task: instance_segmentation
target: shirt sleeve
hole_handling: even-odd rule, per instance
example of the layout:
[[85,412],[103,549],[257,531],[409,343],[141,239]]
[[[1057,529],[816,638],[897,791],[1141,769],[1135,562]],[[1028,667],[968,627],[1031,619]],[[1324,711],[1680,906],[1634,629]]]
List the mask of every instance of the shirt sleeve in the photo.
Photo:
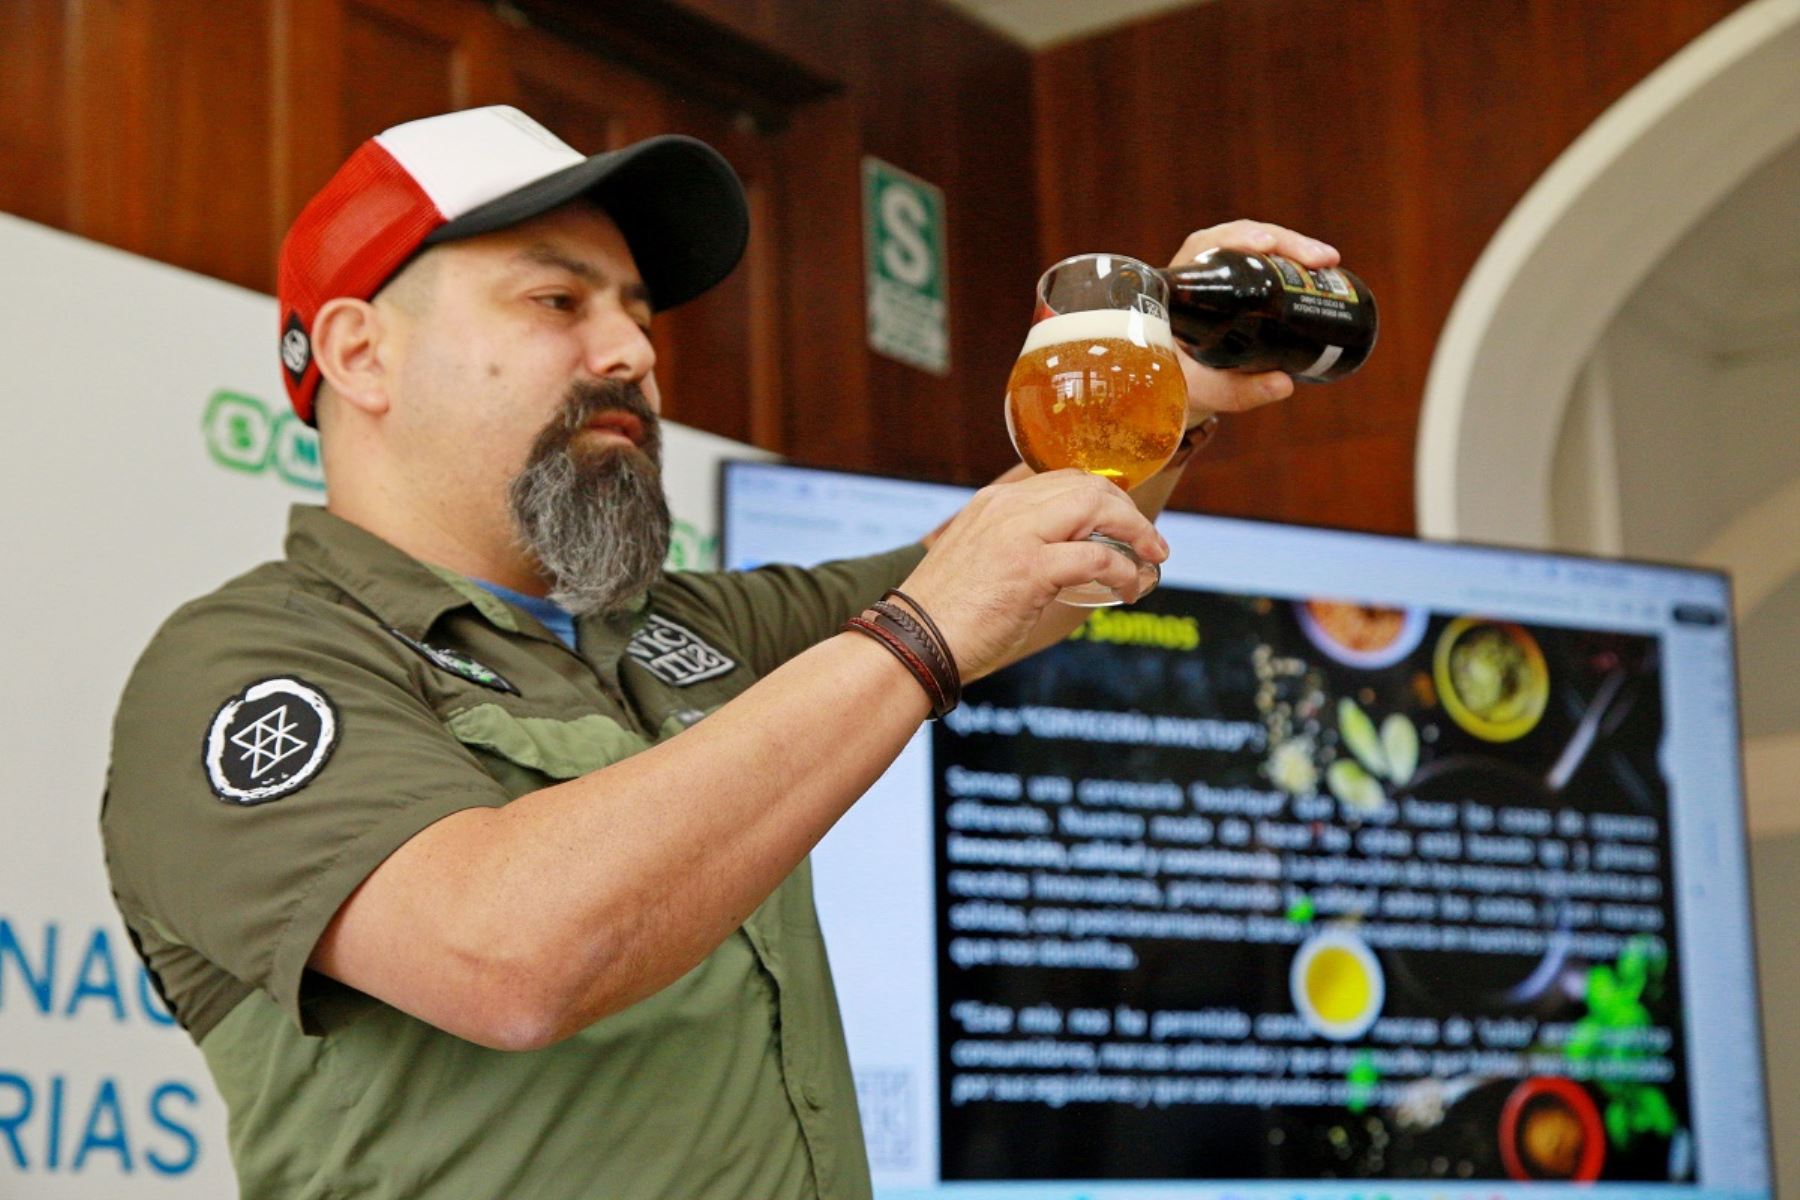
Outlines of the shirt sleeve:
[[132,673],[116,716],[102,829],[113,887],[126,921],[191,950],[239,980],[272,996],[305,1033],[318,1029],[305,965],[319,937],[345,899],[388,855],[425,827],[459,809],[504,804],[509,796],[447,730],[426,700],[417,660],[371,618],[321,597],[283,587],[211,596],[182,609],[162,627]]
[[801,652],[837,632],[847,620],[901,582],[915,569],[926,553],[922,545],[914,544],[880,554],[830,562],[808,568],[786,565],[771,565],[748,571],[678,576],[711,601],[758,675],[766,674]]

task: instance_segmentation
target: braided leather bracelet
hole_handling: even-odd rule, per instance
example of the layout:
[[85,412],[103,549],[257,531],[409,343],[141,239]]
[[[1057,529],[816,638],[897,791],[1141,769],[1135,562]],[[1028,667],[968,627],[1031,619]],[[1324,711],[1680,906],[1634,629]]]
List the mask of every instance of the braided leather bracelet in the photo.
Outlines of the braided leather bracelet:
[[917,602],[896,590],[886,594],[901,599],[913,610],[911,614],[883,598],[861,614],[848,620],[844,628],[861,633],[878,642],[909,670],[924,690],[931,705],[933,719],[941,717],[955,708],[960,701],[961,685],[960,675],[947,643],[931,618]]
[[948,658],[931,634],[906,610],[883,599],[870,606],[874,612],[895,622],[911,636],[926,651],[926,660],[941,691],[945,689],[946,681],[952,678],[955,674]]
[[947,639],[923,606],[898,588],[890,588],[884,594],[883,600],[896,599],[908,606],[929,632],[928,644],[935,653],[935,661],[941,669],[938,681],[947,698],[946,713],[960,704],[962,685],[960,673]]

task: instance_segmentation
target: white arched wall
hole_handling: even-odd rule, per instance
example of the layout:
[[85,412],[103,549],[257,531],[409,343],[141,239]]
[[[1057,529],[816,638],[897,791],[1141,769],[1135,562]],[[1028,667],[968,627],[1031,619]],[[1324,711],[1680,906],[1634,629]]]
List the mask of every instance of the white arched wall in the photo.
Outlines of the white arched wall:
[[1738,515],[1719,530],[1697,558],[1701,563],[1730,569],[1733,577],[1733,596],[1736,619],[1742,621],[1800,570],[1800,478],[1795,479]]
[[1692,42],[1623,97],[1566,150],[1512,211],[1478,261],[1451,311],[1427,377],[1416,460],[1416,505],[1422,535],[1546,547],[1552,545],[1551,482],[1556,443],[1570,395],[1600,336],[1620,307],[1671,247],[1763,161],[1800,136],[1800,0],[1754,0]]
[[[1732,573],[1734,612],[1740,628],[1750,615],[1800,571],[1800,478],[1795,479],[1738,515],[1719,530],[1698,556],[1699,562],[1728,570]],[[1800,778],[1800,733],[1788,732],[1747,739],[1744,748],[1744,770],[1750,829],[1757,835],[1800,835],[1800,804],[1795,804]]]
[[[1416,507],[1422,535],[1544,547],[1554,546],[1552,479],[1571,398],[1607,392],[1605,373],[1593,362],[1596,345],[1625,302],[1674,245],[1764,162],[1800,138],[1800,0],[1753,0],[1686,47],[1614,105],[1550,167],[1503,223],[1462,288],[1438,344],[1423,399],[1416,463]],[[1785,929],[1800,898],[1800,805],[1793,802],[1800,773],[1800,734],[1756,738],[1744,748],[1765,1027],[1772,1032],[1800,1021],[1800,957]],[[1800,490],[1789,485],[1741,512],[1716,531],[1697,558],[1733,572],[1740,623],[1800,570]],[[1800,1047],[1787,1038],[1765,1037],[1778,1194],[1800,1195]],[[1598,495],[1590,519],[1612,530],[1592,548],[1617,551],[1616,479],[1594,482],[1614,496]],[[1578,435],[1599,448],[1610,442],[1610,430],[1584,428],[1613,406],[1591,404]]]
[[[1556,547],[1552,488],[1559,434],[1584,439],[1590,527],[1583,542],[1562,547],[1619,553],[1617,480],[1609,473],[1611,433],[1587,427],[1615,411],[1595,349],[1622,306],[1674,246],[1767,160],[1800,141],[1800,0],[1754,0],[1691,43],[1615,104],[1561,156],[1518,204],[1485,250],[1457,298],[1434,356],[1423,404],[1416,465],[1418,522],[1423,536]],[[1739,624],[1800,571],[1800,496],[1792,484],[1740,513],[1717,531],[1695,561],[1732,573]],[[1745,747],[1751,826],[1756,833],[1800,833],[1800,734],[1752,739]],[[1574,428],[1564,417],[1577,397],[1587,401]]]

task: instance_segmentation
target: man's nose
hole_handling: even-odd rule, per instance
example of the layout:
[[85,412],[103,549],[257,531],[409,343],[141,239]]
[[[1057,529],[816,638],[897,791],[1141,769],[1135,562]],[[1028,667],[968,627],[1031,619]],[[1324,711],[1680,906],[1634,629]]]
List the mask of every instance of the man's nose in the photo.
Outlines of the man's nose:
[[656,362],[656,353],[648,335],[630,315],[621,312],[600,315],[590,322],[587,332],[586,367],[596,377],[642,381],[653,369]]

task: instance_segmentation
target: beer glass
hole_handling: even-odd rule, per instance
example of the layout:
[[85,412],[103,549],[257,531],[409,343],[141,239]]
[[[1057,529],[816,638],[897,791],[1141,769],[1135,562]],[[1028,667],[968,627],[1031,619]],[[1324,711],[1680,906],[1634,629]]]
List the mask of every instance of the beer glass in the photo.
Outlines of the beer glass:
[[[1055,263],[1038,281],[1035,319],[1007,384],[1006,423],[1017,454],[1036,471],[1073,467],[1104,476],[1129,491],[1160,471],[1174,455],[1186,426],[1187,394],[1167,315],[1167,283],[1153,268],[1135,259],[1113,254],[1082,254]],[[1057,599],[1083,608],[1121,604],[1124,598],[1098,581],[1062,590]],[[1141,561],[1127,544],[1100,534],[1093,535],[1138,564],[1140,595],[1160,578],[1156,566]]]

